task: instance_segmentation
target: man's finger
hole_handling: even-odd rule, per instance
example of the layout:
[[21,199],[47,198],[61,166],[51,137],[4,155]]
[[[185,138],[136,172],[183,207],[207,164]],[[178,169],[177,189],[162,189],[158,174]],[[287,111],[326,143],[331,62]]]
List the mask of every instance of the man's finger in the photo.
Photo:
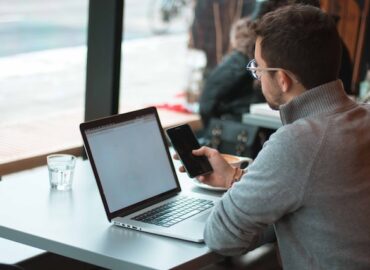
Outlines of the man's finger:
[[183,173],[187,171],[185,169],[184,166],[180,166],[179,169],[179,171]]
[[210,158],[217,153],[219,152],[215,149],[209,147],[203,146],[201,148],[193,150],[192,153],[193,154],[196,156],[205,156],[209,159]]
[[205,156],[203,155],[207,156],[207,153],[209,149],[208,147],[202,146],[201,148],[193,150],[192,153],[197,156]]

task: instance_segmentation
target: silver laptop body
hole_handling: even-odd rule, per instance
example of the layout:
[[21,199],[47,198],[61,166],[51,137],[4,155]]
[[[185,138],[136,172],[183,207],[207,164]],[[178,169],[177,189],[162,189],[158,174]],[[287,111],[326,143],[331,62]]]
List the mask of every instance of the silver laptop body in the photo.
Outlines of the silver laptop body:
[[[155,107],[150,107],[143,109],[83,123],[80,126],[86,152],[91,164],[108,219],[115,225],[135,230],[157,234],[195,242],[204,242],[203,233],[206,220],[212,208],[212,204],[216,203],[217,197],[193,193],[184,194],[181,189],[169,151],[166,139]],[[187,212],[180,211],[167,213],[168,217],[161,220],[161,217],[155,219],[160,221],[155,224],[146,222],[144,213],[157,208],[161,206],[173,210],[179,199],[186,204],[191,200],[201,204],[201,208],[196,208],[187,207]],[[180,219],[174,218],[185,213]]]

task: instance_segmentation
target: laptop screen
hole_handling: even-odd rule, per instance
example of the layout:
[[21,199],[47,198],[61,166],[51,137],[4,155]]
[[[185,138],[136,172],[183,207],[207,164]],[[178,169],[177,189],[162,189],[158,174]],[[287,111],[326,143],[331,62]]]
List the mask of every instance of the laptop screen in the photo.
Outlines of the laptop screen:
[[156,114],[147,114],[142,116],[124,121],[119,121],[110,123],[86,130],[86,137],[93,161],[110,214],[111,213],[138,203],[161,194],[177,188],[177,180],[173,170],[161,132],[161,128],[156,119]]

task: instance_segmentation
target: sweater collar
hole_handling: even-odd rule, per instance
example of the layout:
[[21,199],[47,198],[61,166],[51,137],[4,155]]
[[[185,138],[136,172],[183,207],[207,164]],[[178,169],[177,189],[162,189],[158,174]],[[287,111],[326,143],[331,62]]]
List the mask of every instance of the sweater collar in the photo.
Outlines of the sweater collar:
[[288,103],[284,104],[280,106],[280,115],[283,125],[288,124],[293,122],[298,119],[307,117],[322,113],[333,111],[344,105],[349,105],[355,103],[349,99],[344,90],[341,80],[336,80],[311,89],[307,90],[302,94],[294,98]]

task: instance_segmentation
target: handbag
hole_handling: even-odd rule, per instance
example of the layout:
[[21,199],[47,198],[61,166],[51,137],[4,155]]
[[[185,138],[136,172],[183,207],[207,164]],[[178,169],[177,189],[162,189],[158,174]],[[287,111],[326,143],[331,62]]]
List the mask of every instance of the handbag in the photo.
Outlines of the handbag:
[[229,154],[240,156],[250,157],[254,159],[262,148],[264,143],[273,132],[272,130],[261,128],[257,126],[251,125],[228,119],[212,118],[209,123],[209,124],[204,133],[204,145],[217,149],[219,152]]

